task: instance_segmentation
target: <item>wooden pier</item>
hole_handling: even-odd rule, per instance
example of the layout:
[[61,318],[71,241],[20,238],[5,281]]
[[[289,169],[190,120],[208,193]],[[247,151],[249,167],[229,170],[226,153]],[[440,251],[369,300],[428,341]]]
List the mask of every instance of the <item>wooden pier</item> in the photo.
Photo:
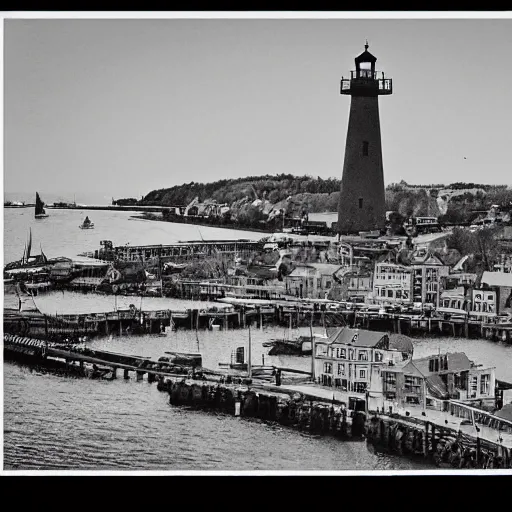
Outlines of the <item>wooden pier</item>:
[[[440,466],[464,468],[512,468],[512,422],[462,404],[448,401],[449,410],[445,414],[433,411],[403,411],[385,414],[379,411],[369,411],[367,401],[348,396],[338,396],[340,392],[314,385],[277,385],[241,377],[229,377],[229,381],[219,380],[219,372],[206,371],[194,379],[194,369],[178,366],[171,371],[164,368],[165,362],[157,362],[141,357],[96,350],[84,354],[73,348],[63,348],[49,342],[4,334],[4,352],[26,356],[32,361],[64,360],[67,367],[82,368],[84,364],[110,368],[109,379],[116,379],[118,370],[122,370],[125,380],[133,373],[137,382],[141,382],[146,374],[148,383],[157,382],[158,390],[168,392],[170,404],[176,406],[184,405],[244,417],[255,418],[318,434],[329,434],[341,438],[366,439],[380,449],[396,452],[401,455],[422,457]],[[467,417],[472,419],[471,424],[462,426]],[[448,413],[450,420],[445,419]]]

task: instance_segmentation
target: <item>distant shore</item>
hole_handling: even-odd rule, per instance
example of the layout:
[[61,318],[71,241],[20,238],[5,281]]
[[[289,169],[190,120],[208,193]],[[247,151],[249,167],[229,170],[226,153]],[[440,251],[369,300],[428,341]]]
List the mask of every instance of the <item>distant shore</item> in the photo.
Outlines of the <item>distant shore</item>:
[[171,223],[189,224],[206,227],[210,227],[243,231],[247,231],[270,234],[274,233],[275,229],[261,229],[235,224],[216,224],[212,222],[206,222],[199,220],[197,220],[193,217],[183,217],[178,220],[168,220],[148,212],[145,212],[141,215],[132,215],[131,218],[135,219],[155,221]]

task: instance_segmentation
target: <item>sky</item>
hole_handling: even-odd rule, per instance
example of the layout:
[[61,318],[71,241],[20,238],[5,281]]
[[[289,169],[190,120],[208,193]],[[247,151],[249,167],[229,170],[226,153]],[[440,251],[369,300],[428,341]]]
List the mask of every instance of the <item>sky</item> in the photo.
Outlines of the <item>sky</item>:
[[68,199],[139,197],[155,189],[192,182],[209,182],[225,178],[282,173],[341,178],[350,98],[339,94],[341,76],[348,77],[368,38],[370,52],[377,57],[377,69],[393,79],[393,95],[379,98],[385,182],[448,183],[459,181],[512,184],[509,150],[512,145],[512,67],[508,64],[512,47],[512,19],[330,20],[142,19],[129,20],[65,19],[6,19],[4,27],[4,193],[57,193]]

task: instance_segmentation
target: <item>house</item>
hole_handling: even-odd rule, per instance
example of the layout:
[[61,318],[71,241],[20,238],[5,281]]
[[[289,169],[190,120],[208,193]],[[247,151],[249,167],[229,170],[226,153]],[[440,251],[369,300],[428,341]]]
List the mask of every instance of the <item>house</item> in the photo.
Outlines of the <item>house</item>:
[[497,296],[496,291],[492,290],[478,289],[473,289],[471,296],[471,311],[475,313],[492,313],[496,314],[497,310],[496,305],[497,307],[496,296]]
[[375,264],[375,270],[373,278],[373,298],[378,303],[403,304],[412,304],[412,267],[396,262],[396,257],[387,254],[383,259]]
[[461,286],[459,287],[450,289],[442,291],[440,298],[439,304],[439,308],[442,308],[442,310],[450,309],[451,310],[462,310],[466,311],[469,307],[470,300],[466,294],[466,289]]
[[[382,406],[385,408],[400,406],[411,404],[424,405],[426,396],[425,377],[416,366],[413,360],[409,360],[395,366],[389,366],[383,367],[381,371],[382,391]],[[376,402],[378,405],[378,389],[373,389],[371,395],[377,399]]]
[[495,308],[497,314],[509,313],[512,312],[512,273],[504,272],[492,272],[484,271],[480,282],[482,289],[486,294],[485,290],[493,290],[496,296],[495,301]]
[[414,252],[411,259],[411,264],[413,271],[412,297],[414,302],[424,305],[428,303],[438,307],[441,293],[441,285],[442,277],[448,275],[449,271],[449,267],[442,262],[440,258],[431,253],[425,249]]
[[396,364],[412,356],[412,342],[410,348],[405,348],[402,339],[398,340],[395,344],[387,333],[354,329],[343,327],[333,331],[325,341],[317,341],[315,347],[315,374],[322,385],[340,388],[344,391],[363,393],[371,389],[372,380],[380,378],[379,373],[380,368],[386,365]]
[[372,273],[361,267],[347,266],[340,269],[333,274],[335,284],[332,288],[328,298],[332,300],[358,302],[366,302],[366,298],[371,294],[373,285],[372,280]]
[[340,265],[325,263],[310,263],[308,264],[300,264],[288,275],[284,279],[287,294],[303,298],[325,298],[333,286],[334,282],[333,274],[340,269]]
[[494,403],[496,381],[494,368],[483,368],[469,360],[464,352],[432,355],[424,358],[414,360],[415,367],[425,376],[428,392],[433,398],[444,399],[452,398],[462,401],[481,401],[490,400]]
[[370,409],[375,410],[381,407],[385,409],[398,409],[413,405],[417,405],[423,408],[434,408],[443,411],[443,405],[446,400],[454,399],[469,405],[483,405],[494,406],[496,393],[495,368],[485,368],[470,361],[464,353],[447,353],[434,355],[419,359],[406,360],[391,366],[384,366],[380,369],[381,379],[375,379],[368,398]]

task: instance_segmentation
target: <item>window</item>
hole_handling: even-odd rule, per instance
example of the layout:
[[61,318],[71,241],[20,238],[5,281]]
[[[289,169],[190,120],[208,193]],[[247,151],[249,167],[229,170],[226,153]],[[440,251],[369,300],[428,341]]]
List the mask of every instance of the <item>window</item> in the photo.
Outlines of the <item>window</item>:
[[490,375],[488,374],[483,374],[481,375],[480,388],[480,394],[485,395],[483,394],[488,395],[490,390]]
[[367,141],[363,141],[362,146],[363,157],[364,156],[368,156],[369,152],[369,142]]
[[354,391],[358,393],[362,393],[366,392],[367,386],[368,385],[364,382],[356,382],[354,386]]
[[478,378],[477,376],[473,376],[471,382],[471,388],[470,397],[472,398],[476,398],[478,382]]
[[361,361],[367,361],[368,359],[368,354],[366,350],[360,350],[358,355],[358,359]]
[[326,362],[325,364],[324,362],[324,373],[328,373],[331,374],[332,372],[332,363],[330,363]]
[[382,362],[383,358],[383,354],[380,352],[375,352],[375,361],[378,362]]
[[317,288],[321,288],[322,284],[321,286],[321,278],[317,278]]
[[332,288],[331,287],[331,281],[326,281],[325,285],[326,289]]
[[341,350],[340,348],[340,358],[342,359],[346,359],[346,349],[342,348]]
[[419,393],[420,391],[420,381],[421,380],[416,377],[406,375],[405,378],[405,390],[406,392],[410,392]]
[[348,358],[351,360],[355,359],[354,358],[354,351],[353,349],[349,349],[348,354]]
[[393,296],[393,291],[394,290],[391,289],[387,290],[387,296],[388,298],[392,298]]
[[438,372],[439,370],[439,360],[438,358],[434,358],[429,360],[429,372]]
[[359,372],[359,378],[364,379],[366,379],[366,369],[360,369]]
[[385,384],[394,385],[392,386],[396,385],[396,374],[393,372],[383,372],[384,374],[384,382]]
[[340,363],[339,365],[338,363],[338,375],[344,375],[345,373],[345,365],[344,363]]
[[363,198],[359,198],[359,209],[362,209],[363,207]]
[[396,298],[399,299],[400,299],[402,295],[401,290],[396,290]]

